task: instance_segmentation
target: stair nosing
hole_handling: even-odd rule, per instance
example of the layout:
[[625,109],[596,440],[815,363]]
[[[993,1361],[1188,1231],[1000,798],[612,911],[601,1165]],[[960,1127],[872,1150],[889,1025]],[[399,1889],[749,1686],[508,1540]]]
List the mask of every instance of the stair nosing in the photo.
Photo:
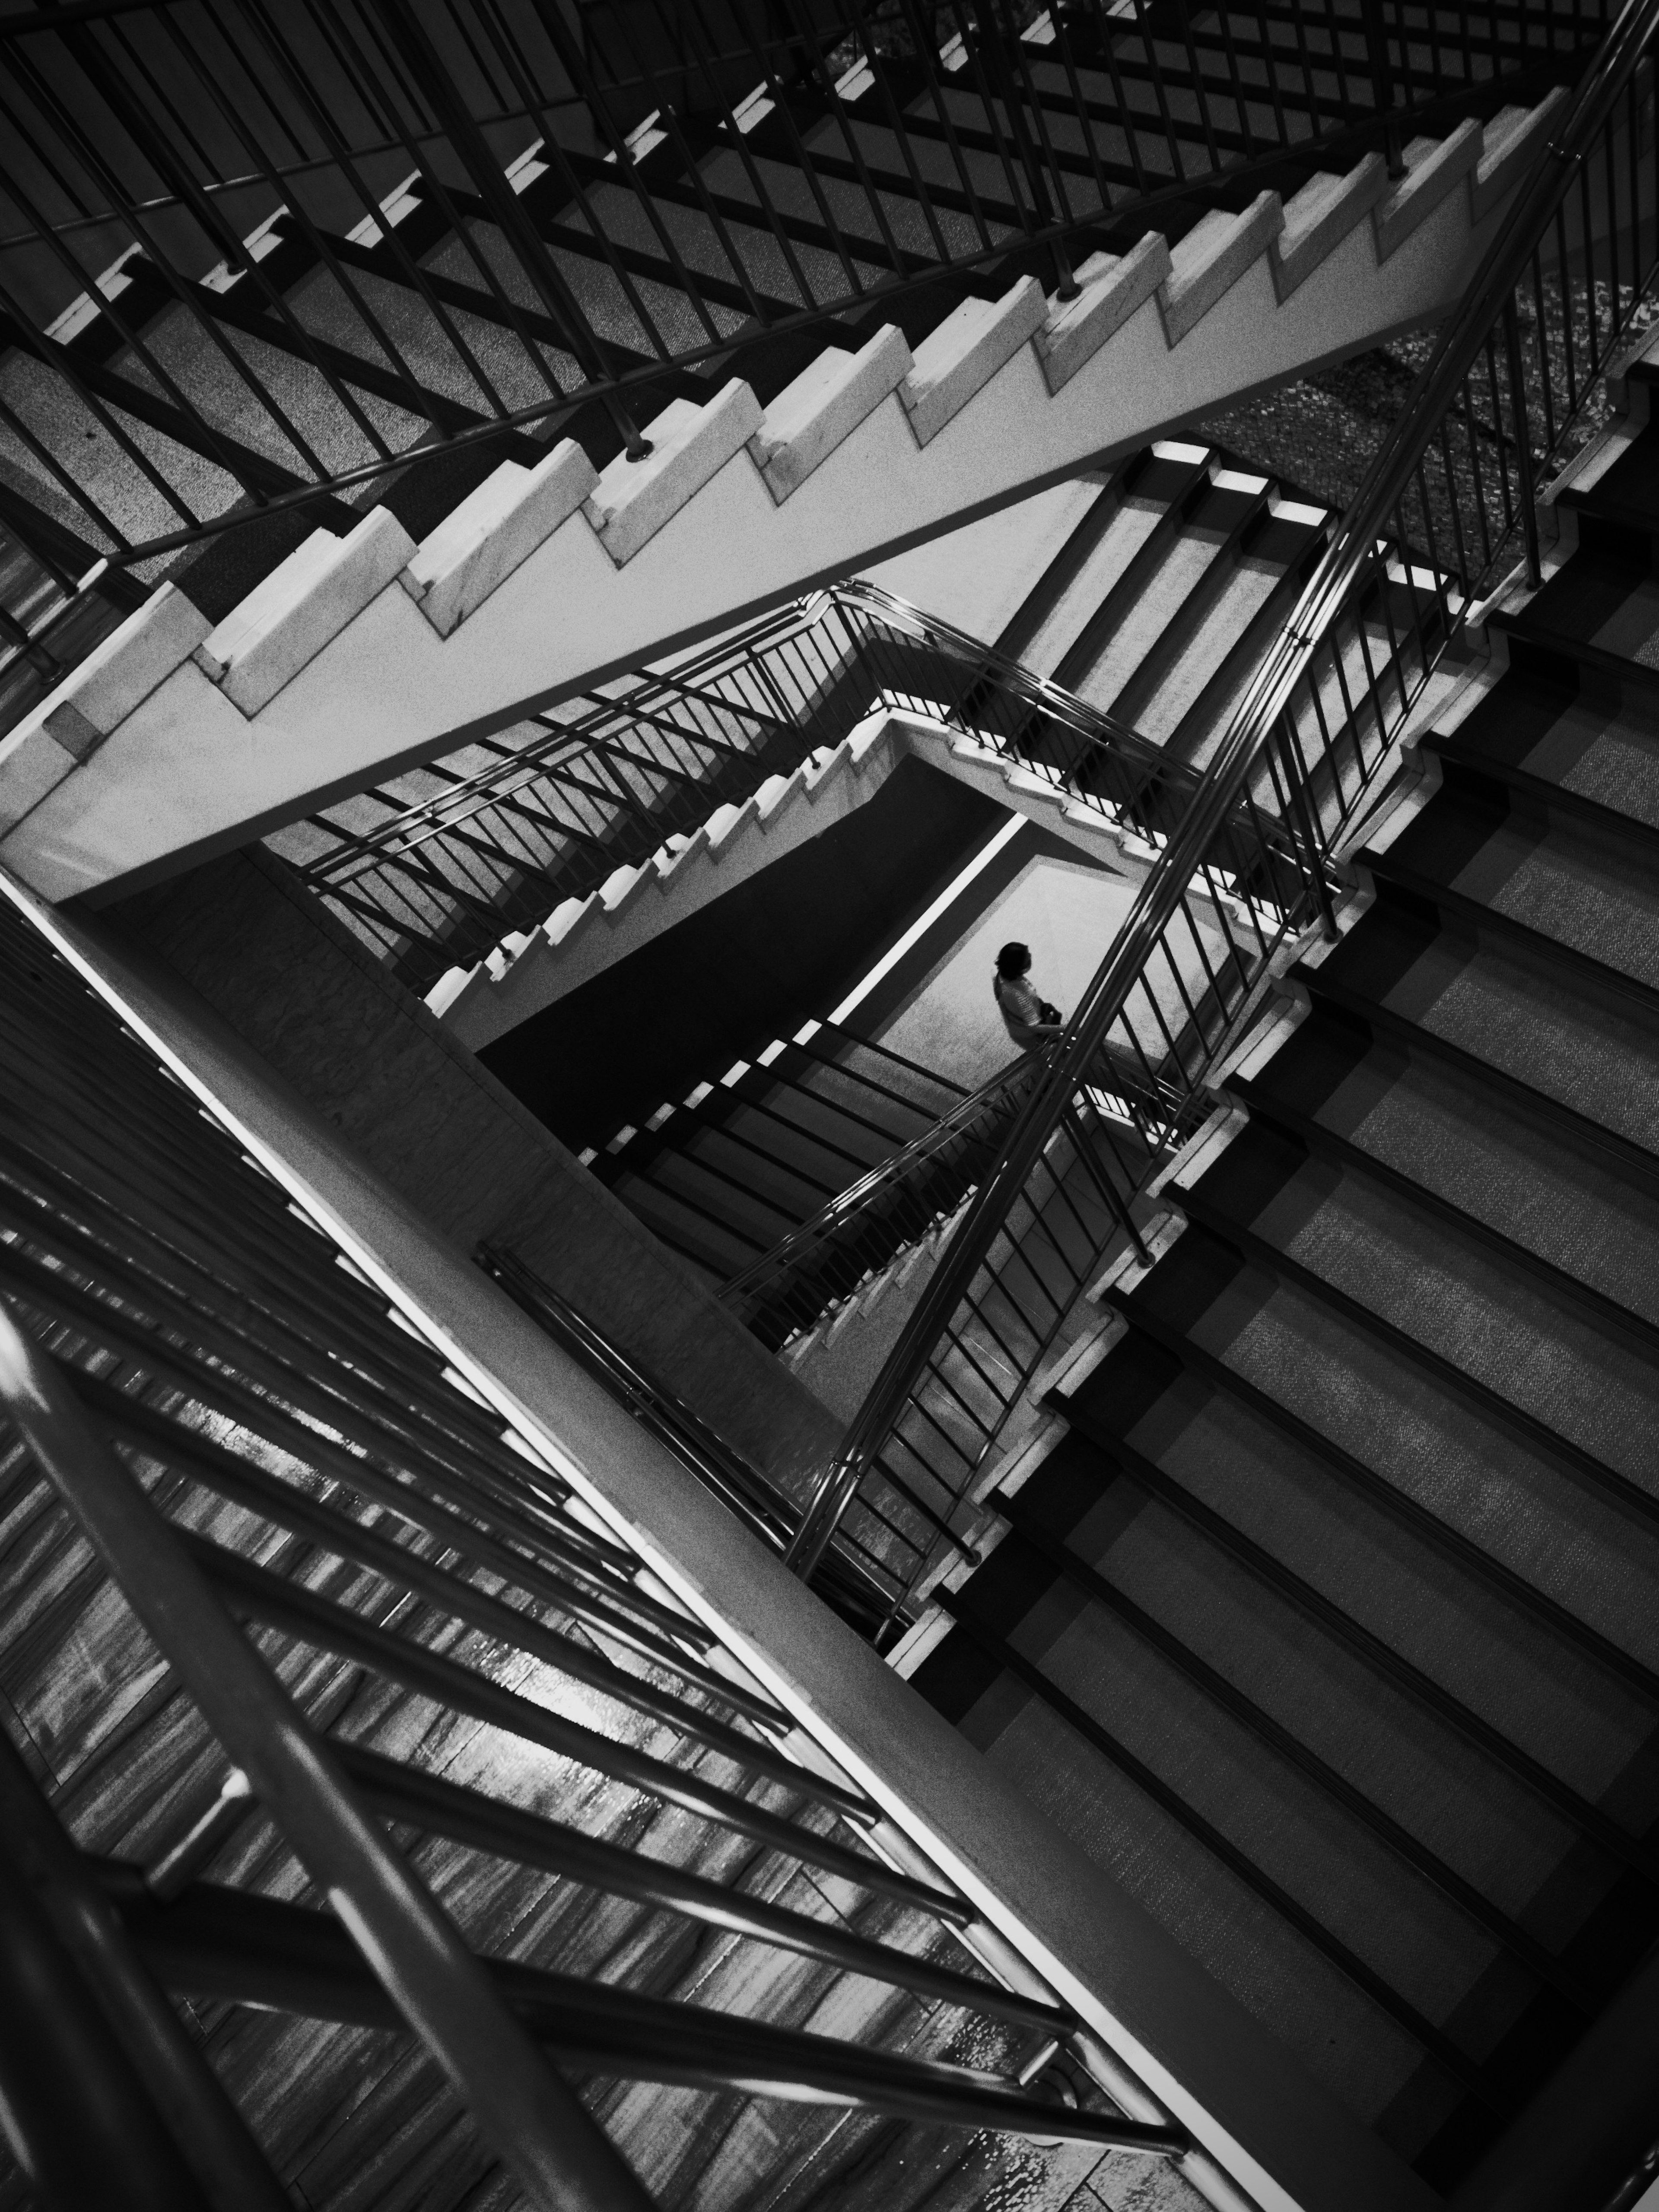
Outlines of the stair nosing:
[[[1067,1418],[1101,1449],[1121,1459],[1132,1477],[1226,1551],[1240,1555],[1248,1567],[1323,1626],[1339,1643],[1352,1645],[1404,1693],[1436,1713],[1450,1732],[1477,1744],[1486,1757],[1558,1812],[1570,1826],[1659,1887],[1659,1850],[1621,1828],[1600,1808],[1376,1634],[1347,1614],[1340,1606],[1194,1495],[1184,1484],[1079,1407],[1069,1410]],[[1164,1347],[1180,1361],[1179,1334],[1158,1324],[1145,1330],[1154,1342],[1174,1339]],[[1146,1325],[1131,1312],[1132,1295],[1113,1291],[1108,1297],[1139,1328]]]
[[1659,1498],[1594,1454],[1504,1398],[1498,1391],[1338,1286],[1188,1186],[1167,1186],[1195,1225],[1269,1275],[1282,1274],[1304,1295],[1335,1310],[1349,1326],[1377,1337],[1407,1364],[1418,1366],[1489,1425],[1510,1430],[1527,1448],[1567,1474],[1599,1491],[1659,1531]]
[[1129,1597],[1041,1522],[1020,1498],[998,1497],[990,1501],[1015,1532],[1091,1599],[1113,1613],[1216,1703],[1231,1712],[1241,1728],[1261,1737],[1278,1756],[1303,1773],[1457,1910],[1589,2018],[1601,2008],[1578,1978],[1513,1918],[1372,1798],[1188,1644],[1183,1638]]

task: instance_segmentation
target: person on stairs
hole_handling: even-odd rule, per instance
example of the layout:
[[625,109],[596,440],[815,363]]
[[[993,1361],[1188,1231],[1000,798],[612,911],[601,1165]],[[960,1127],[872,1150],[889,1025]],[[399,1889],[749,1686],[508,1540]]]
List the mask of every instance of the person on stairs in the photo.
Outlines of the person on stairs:
[[1012,941],[999,951],[993,983],[994,994],[1009,1036],[1022,1050],[1029,1050],[1062,1034],[1064,1025],[1059,1009],[1040,997],[1029,980],[1032,957],[1028,945]]

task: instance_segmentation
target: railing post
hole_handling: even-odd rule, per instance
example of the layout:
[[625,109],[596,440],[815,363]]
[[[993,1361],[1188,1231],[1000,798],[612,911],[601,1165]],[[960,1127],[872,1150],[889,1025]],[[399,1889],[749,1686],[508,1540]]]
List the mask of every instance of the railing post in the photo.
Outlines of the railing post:
[[1383,125],[1384,149],[1389,179],[1399,179],[1406,175],[1401,129],[1395,109],[1393,68],[1389,50],[1388,30],[1382,10],[1382,0],[1362,0],[1362,13],[1367,54],[1367,70],[1372,86],[1374,100]]
[[1288,708],[1277,721],[1274,735],[1291,811],[1295,818],[1296,840],[1304,854],[1304,871],[1318,912],[1322,934],[1332,942],[1338,936],[1329,887],[1322,862],[1322,857],[1308,795],[1303,765],[1292,737]]
[[137,1955],[95,1873],[57,1819],[9,1741],[0,1731],[0,1824],[10,1854],[94,1996],[157,2112],[216,2206],[237,2208],[237,2212],[291,2212],[290,2202],[217,2076],[187,2036],[173,2006]]
[[1538,588],[1541,580],[1540,537],[1529,428],[1518,318],[1513,289],[1504,307],[1504,325],[1510,396],[1511,428],[1517,454],[1518,495],[1523,529],[1527,580],[1531,588]]
[[601,2130],[511,2015],[482,1966],[360,1803],[332,1754],[309,1729],[173,1529],[108,1444],[94,1434],[52,1364],[0,1305],[0,1401],[40,1468],[229,1756],[246,1771],[262,1803],[349,1929],[387,1994],[470,2106],[481,2132],[535,2204],[549,2212],[651,2212],[641,2187]]

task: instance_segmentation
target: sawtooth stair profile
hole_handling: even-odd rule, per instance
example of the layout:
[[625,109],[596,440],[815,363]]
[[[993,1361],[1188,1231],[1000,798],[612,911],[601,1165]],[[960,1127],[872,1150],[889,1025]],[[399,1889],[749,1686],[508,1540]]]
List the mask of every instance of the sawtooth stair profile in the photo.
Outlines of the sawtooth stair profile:
[[830,345],[766,405],[737,377],[702,405],[678,397],[648,426],[649,454],[597,467],[568,439],[532,466],[505,460],[417,544],[387,507],[374,507],[343,536],[319,529],[215,621],[178,586],[162,584],[0,742],[0,854],[16,874],[51,899],[142,883],[307,812],[330,796],[513,723],[532,709],[947,526],[1259,387],[1433,319],[1460,295],[1514,195],[1547,145],[1560,88],[1539,102],[1409,143],[1397,182],[1379,154],[1307,183],[1286,203],[1267,191],[1235,215],[1211,210],[1171,247],[1154,231],[1124,255],[1096,254],[1076,270],[1077,297],[1051,300],[1029,275],[994,300],[965,300],[914,347],[889,325],[854,351]]

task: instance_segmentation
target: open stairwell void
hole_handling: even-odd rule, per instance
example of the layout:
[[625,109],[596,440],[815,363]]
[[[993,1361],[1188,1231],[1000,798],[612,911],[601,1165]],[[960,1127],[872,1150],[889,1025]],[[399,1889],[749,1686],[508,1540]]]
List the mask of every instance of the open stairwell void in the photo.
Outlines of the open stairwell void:
[[[988,1495],[997,1538],[981,1565],[953,1571],[911,1650],[912,1680],[1432,2186],[1458,2203],[1535,2200],[1480,2191],[1480,2160],[1583,2038],[1596,2054],[1578,2089],[1615,2128],[1630,2088],[1632,2027],[1593,2039],[1659,1939],[1659,683],[1650,666],[1658,634],[1659,453],[1638,365],[1635,418],[1558,505],[1565,558],[1489,622],[1494,663],[1420,738],[1421,781],[1350,858],[1359,884],[1337,938],[1288,968],[1275,1010],[1226,1076],[1215,1114],[1161,1190],[1168,1216],[1154,1264],[1115,1268],[1101,1295],[1107,1328],[1054,1407],[1062,1418]],[[1538,2203],[1601,2203],[1584,2185]]]
[[668,1100],[641,1127],[625,1127],[589,1158],[594,1172],[665,1241],[719,1285],[739,1273],[873,1167],[926,1132],[966,1095],[962,1085],[835,1024],[810,1020],[793,1036],[767,1046],[755,1064],[736,1063],[714,1082],[700,1082],[681,1103]]
[[1170,440],[1141,450],[1108,476],[1031,593],[997,641],[1002,651],[1166,749],[1174,757],[1201,765],[1326,545],[1334,517],[1326,507],[1211,447]]

